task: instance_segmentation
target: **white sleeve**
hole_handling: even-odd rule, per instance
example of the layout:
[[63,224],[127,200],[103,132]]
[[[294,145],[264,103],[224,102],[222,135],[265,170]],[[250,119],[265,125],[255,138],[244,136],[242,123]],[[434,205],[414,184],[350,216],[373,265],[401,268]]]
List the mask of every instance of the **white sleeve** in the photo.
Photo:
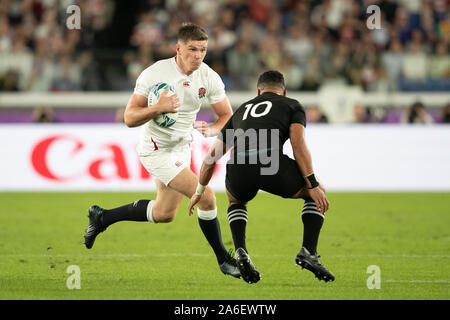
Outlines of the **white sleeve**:
[[208,99],[210,104],[214,104],[219,102],[226,98],[225,87],[225,86],[222,80],[218,74],[212,69],[210,69],[209,72],[208,80],[209,84],[209,90]]
[[151,88],[155,81],[154,82],[150,74],[149,68],[147,68],[140,74],[136,81],[136,84],[134,89],[134,93],[137,94],[147,97],[148,97]]

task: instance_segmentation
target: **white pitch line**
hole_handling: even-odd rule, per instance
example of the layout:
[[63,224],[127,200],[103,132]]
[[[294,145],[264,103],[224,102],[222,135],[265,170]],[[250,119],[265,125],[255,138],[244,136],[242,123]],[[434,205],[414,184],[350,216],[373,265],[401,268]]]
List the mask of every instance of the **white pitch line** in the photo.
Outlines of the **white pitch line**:
[[443,280],[437,279],[439,280],[383,280],[383,282],[390,283],[443,283],[450,284],[450,280]]
[[[107,254],[87,252],[84,254],[72,254],[68,253],[62,254],[53,254],[49,253],[43,254],[0,254],[0,256],[9,257],[86,257],[93,256],[97,257],[126,258],[161,257],[208,257],[213,255],[213,253],[209,254],[205,253],[161,253],[135,254],[131,253],[127,254],[115,253]],[[400,258],[423,259],[450,259],[450,255],[430,255],[408,254],[400,254],[396,255],[392,254],[330,254],[330,255],[323,256],[327,258],[373,258],[371,257],[380,258],[393,258],[397,259]],[[292,255],[284,254],[271,254],[270,257],[289,257]],[[261,254],[252,254],[252,256],[257,257],[262,256]]]
[[99,254],[95,253],[77,254],[72,254],[68,253],[66,254],[0,254],[0,256],[9,257],[46,257],[50,258],[51,257],[56,258],[79,257],[92,257],[129,258],[157,257],[185,257],[189,256],[196,257],[208,257],[212,254],[190,253],[174,253],[152,254]]
[[345,255],[347,254],[342,254],[340,255],[330,255],[330,257],[372,257],[393,258],[424,258],[445,259],[450,259],[450,255],[430,255],[410,254],[400,254],[396,255],[392,254],[351,254]]

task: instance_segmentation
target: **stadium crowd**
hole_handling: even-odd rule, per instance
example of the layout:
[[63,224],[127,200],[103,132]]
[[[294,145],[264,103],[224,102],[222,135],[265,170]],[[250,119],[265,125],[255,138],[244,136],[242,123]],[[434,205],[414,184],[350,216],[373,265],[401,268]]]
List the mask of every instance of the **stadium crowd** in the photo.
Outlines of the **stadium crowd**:
[[[450,11],[449,0],[224,0],[217,1],[201,0],[150,0],[134,1],[92,0],[0,0],[0,91],[91,91],[130,90],[140,72],[154,61],[174,55],[174,44],[178,27],[182,22],[191,21],[203,26],[209,34],[209,49],[205,61],[221,75],[228,90],[253,90],[257,75],[266,69],[277,69],[284,73],[289,90],[316,91],[327,84],[342,84],[360,86],[366,92],[450,91]],[[67,9],[73,3],[81,8],[81,30],[70,30],[66,27]],[[367,26],[367,7],[374,4],[380,7],[381,29],[371,30]]]

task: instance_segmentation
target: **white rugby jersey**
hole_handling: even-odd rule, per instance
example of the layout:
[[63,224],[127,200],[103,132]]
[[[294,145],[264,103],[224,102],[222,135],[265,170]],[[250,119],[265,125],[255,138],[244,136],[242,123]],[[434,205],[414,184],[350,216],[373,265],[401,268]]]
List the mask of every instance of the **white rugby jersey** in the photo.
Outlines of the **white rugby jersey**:
[[176,63],[175,56],[168,59],[160,60],[144,70],[137,79],[134,93],[147,97],[152,86],[160,82],[164,82],[172,85],[180,101],[180,105],[178,114],[178,118],[175,124],[169,127],[165,128],[160,127],[152,120],[144,124],[142,129],[139,143],[137,149],[139,155],[144,156],[159,148],[170,148],[187,144],[192,141],[192,131],[196,116],[203,102],[213,104],[221,101],[226,97],[224,85],[219,75],[203,62],[200,67],[190,75],[184,74]]

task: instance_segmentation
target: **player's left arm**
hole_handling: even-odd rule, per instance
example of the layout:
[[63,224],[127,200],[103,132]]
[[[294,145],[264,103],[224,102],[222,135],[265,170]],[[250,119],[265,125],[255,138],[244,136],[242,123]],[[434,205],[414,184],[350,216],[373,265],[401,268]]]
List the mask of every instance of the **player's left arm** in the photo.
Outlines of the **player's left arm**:
[[315,178],[313,169],[311,153],[306,143],[305,134],[305,127],[299,123],[292,123],[290,126],[290,141],[292,146],[294,158],[298,165],[300,170],[304,176],[305,181],[308,188],[308,192],[310,196],[315,202],[322,215],[329,209],[329,202],[323,188],[321,188],[320,184]]
[[216,139],[213,145],[208,152],[202,164],[199,177],[199,180],[196,192],[192,197],[188,206],[189,215],[192,215],[194,207],[200,200],[204,191],[209,183],[212,177],[215,168],[217,163],[223,156],[231,147],[226,145],[222,140]]
[[216,122],[210,125],[203,121],[198,121],[194,123],[194,128],[196,128],[200,133],[206,137],[216,136],[231,117],[233,113],[229,100],[226,96],[224,99],[218,102],[211,105],[214,112],[217,117]]

